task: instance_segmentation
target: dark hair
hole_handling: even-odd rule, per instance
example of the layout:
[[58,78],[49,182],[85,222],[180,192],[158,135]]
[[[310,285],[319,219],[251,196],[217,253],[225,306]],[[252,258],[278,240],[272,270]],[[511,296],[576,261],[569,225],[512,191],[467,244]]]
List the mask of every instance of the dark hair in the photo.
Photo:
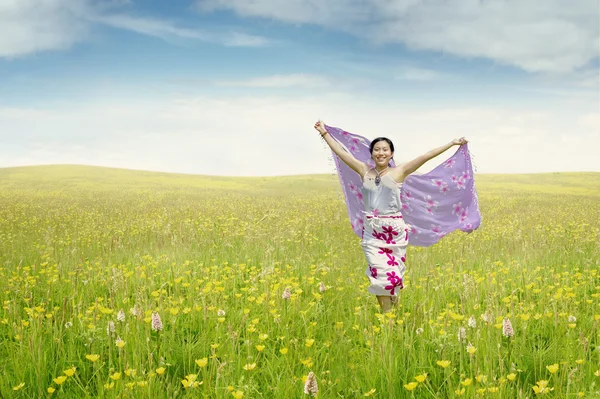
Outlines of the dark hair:
[[375,144],[381,141],[386,141],[388,144],[392,153],[394,152],[394,146],[391,140],[385,137],[377,137],[371,142],[370,147],[370,152],[372,155]]

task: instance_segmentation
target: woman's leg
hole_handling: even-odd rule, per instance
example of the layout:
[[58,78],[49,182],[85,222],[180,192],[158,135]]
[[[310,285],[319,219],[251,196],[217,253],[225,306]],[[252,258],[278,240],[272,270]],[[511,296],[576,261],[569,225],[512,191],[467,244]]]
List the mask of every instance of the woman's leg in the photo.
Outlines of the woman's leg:
[[389,312],[391,310],[392,306],[392,298],[389,296],[381,296],[377,296],[378,301],[383,313]]

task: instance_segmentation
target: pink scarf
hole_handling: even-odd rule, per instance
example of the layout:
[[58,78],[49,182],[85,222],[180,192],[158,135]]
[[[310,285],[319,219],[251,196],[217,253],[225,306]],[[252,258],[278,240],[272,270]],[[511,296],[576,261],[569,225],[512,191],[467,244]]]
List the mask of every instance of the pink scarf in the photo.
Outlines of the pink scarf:
[[[425,247],[434,244],[447,234],[455,230],[470,233],[481,225],[481,219],[471,159],[467,144],[459,147],[453,155],[430,172],[422,175],[409,175],[403,183],[400,195],[403,218],[410,227],[408,244]],[[361,177],[333,154],[338,174],[344,195],[351,224],[354,231],[358,236],[362,236],[364,210],[361,190],[362,184]],[[374,168],[375,166],[370,153],[370,141],[364,137],[330,126],[326,126],[327,132],[356,158]],[[391,166],[395,166],[392,159]]]

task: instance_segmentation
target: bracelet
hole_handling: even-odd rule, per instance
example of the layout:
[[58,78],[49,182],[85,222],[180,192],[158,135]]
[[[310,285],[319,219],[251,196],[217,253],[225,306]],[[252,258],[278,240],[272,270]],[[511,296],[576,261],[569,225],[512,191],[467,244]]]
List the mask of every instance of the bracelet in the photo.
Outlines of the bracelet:
[[328,131],[324,131],[326,132],[320,134],[323,139],[325,135],[330,133]]

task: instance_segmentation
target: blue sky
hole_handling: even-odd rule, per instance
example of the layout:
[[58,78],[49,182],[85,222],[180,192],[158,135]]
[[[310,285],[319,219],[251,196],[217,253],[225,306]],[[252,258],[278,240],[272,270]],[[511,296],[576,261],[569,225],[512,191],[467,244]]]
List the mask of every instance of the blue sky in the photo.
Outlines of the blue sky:
[[594,1],[577,1],[566,11],[561,1],[467,1],[451,4],[443,0],[332,0],[324,3],[304,0],[208,0],[188,1],[0,0],[0,163],[0,167],[39,164],[86,164],[174,172],[225,175],[276,175],[331,172],[330,156],[311,127],[316,119],[368,137],[387,135],[397,143],[397,159],[405,161],[461,135],[468,137],[480,173],[516,173],[562,171],[600,171],[596,150],[600,145],[598,4]]

